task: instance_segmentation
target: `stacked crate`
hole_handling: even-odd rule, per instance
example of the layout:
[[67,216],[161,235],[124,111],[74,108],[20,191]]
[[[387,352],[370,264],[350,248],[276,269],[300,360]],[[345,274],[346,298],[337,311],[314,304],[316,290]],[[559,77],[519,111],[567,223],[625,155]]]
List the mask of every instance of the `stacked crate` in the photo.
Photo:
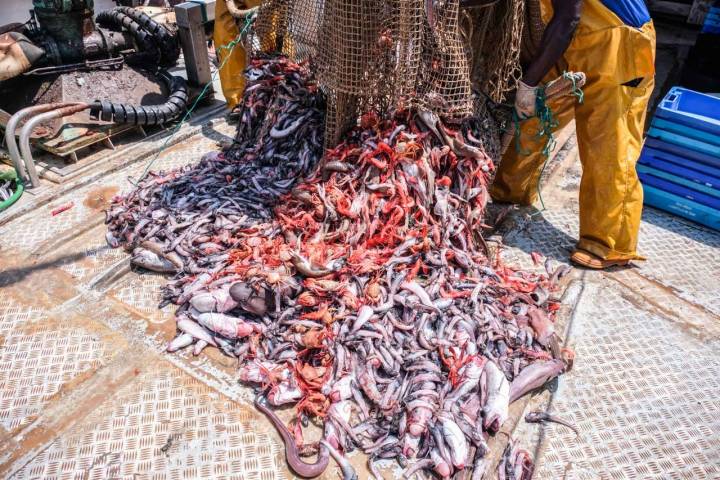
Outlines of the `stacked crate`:
[[714,34],[716,35],[720,34],[720,6],[716,6],[711,8],[710,9],[705,18],[701,33]]
[[712,96],[675,86],[666,96],[658,107],[637,166],[637,170],[645,191],[645,204],[668,211],[720,231],[720,99]]

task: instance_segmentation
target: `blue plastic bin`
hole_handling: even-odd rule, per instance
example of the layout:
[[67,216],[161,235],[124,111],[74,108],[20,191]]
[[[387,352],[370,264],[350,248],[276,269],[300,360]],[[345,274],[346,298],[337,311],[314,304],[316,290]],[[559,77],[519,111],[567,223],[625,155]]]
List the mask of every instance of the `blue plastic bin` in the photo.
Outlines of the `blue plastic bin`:
[[661,209],[696,222],[716,230],[720,230],[720,212],[692,201],[647,185],[644,185],[644,200],[645,204]]
[[718,150],[720,153],[720,134],[714,134],[707,131],[698,129],[685,124],[667,120],[659,117],[655,117],[650,125],[658,129],[673,133],[708,144],[718,146]]
[[651,126],[648,132],[648,136],[662,140],[665,142],[681,147],[680,156],[689,151],[697,152],[703,155],[716,159],[715,163],[720,162],[720,145],[709,143],[693,138],[688,137],[683,134],[677,133]]
[[720,136],[720,99],[712,96],[679,87],[673,87],[668,93],[657,108],[656,117],[668,120],[702,130]]
[[650,186],[697,203],[711,208],[720,212],[720,198],[711,196],[704,193],[650,174],[639,172],[638,176],[644,186]]
[[638,164],[636,168],[639,176],[650,175],[679,185],[704,194],[720,199],[720,189],[713,188],[667,172],[667,171],[644,165]]
[[689,159],[704,164],[720,168],[720,158],[700,152],[687,149],[681,145],[667,142],[657,138],[647,137],[645,141],[645,148],[650,147],[657,150],[673,154],[679,157]]
[[656,169],[705,187],[716,189],[720,192],[720,169],[692,161],[666,152],[662,152],[649,147],[645,147],[637,164]]

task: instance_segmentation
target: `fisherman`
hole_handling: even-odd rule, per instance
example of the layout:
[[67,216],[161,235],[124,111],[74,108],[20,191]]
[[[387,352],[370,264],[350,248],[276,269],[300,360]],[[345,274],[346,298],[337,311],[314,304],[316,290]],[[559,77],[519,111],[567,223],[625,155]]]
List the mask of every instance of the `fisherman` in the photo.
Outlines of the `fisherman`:
[[231,117],[237,117],[238,112],[237,107],[242,98],[245,80],[244,73],[247,61],[247,54],[240,44],[236,45],[231,52],[223,47],[228,45],[239,37],[240,31],[237,22],[228,9],[227,2],[235,2],[234,6],[239,5],[236,9],[249,9],[260,5],[261,0],[217,0],[215,4],[215,16],[213,40],[220,65],[229,53],[230,56],[219,73],[222,91],[227,103],[227,107],[231,110]]
[[643,0],[540,0],[542,18],[546,27],[536,55],[524,68],[515,99],[515,109],[521,121],[521,151],[511,145],[500,165],[490,193],[496,201],[530,205],[538,198],[537,185],[545,157],[543,153],[544,139],[538,137],[540,120],[536,116],[536,100],[539,87],[568,71],[584,72],[587,77],[583,103],[571,96],[547,102],[561,129],[575,117],[579,154],[583,170],[579,194],[580,238],[570,260],[587,268],[602,269],[643,259],[636,252],[643,200],[643,192],[635,168],[641,149],[648,102],[654,86],[655,34],[653,24]]

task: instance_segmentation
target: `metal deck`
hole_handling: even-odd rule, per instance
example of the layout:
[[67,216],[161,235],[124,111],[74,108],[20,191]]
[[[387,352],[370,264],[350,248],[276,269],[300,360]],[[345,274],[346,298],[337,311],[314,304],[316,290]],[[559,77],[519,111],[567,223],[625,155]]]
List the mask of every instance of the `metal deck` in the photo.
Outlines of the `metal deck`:
[[[171,306],[157,311],[162,276],[129,270],[126,253],[106,247],[102,211],[113,194],[131,188],[126,178],[139,176],[149,160],[135,161],[140,154],[131,152],[94,173],[91,181],[25,200],[37,202],[23,215],[0,226],[0,478],[102,479],[107,478],[229,478],[260,479],[293,478],[284,463],[282,442],[270,424],[251,407],[251,392],[237,384],[234,362],[211,349],[194,358],[189,351],[168,355],[162,350],[175,331]],[[577,353],[574,371],[562,377],[554,388],[533,398],[528,408],[546,408],[577,423],[581,433],[579,439],[558,425],[536,426],[520,421],[514,433],[521,445],[536,454],[538,479],[720,478],[720,243],[720,235],[651,209],[646,212],[642,228],[641,252],[651,259],[635,268],[605,273],[574,271],[567,298],[569,341]],[[504,256],[508,262],[533,268],[529,252],[536,251],[565,263],[577,232],[577,203],[574,199],[579,173],[574,149],[568,148],[552,170],[544,191],[548,211],[528,219],[523,211],[515,212],[508,223]],[[231,136],[234,128],[217,119],[190,137],[163,151],[152,169],[170,169],[193,162]],[[73,208],[54,217],[49,211],[72,200]],[[165,140],[145,140],[145,156]],[[338,478],[334,468],[324,478]],[[356,455],[352,462],[361,466],[363,459]]]
[[[581,436],[555,423],[542,426],[520,422],[515,434],[521,444],[533,450],[537,463],[535,479],[720,479],[720,350],[720,234],[648,207],[644,212],[638,251],[649,259],[633,267],[605,273],[575,270],[578,303],[569,323],[568,343],[576,350],[575,369],[560,378],[555,393],[536,396],[527,410],[546,410],[575,424]],[[576,194],[581,171],[573,150],[545,183],[543,189],[547,210],[540,216],[529,219],[518,211],[511,232],[505,235],[508,258],[532,268],[526,252],[536,251],[566,264],[579,229]]]

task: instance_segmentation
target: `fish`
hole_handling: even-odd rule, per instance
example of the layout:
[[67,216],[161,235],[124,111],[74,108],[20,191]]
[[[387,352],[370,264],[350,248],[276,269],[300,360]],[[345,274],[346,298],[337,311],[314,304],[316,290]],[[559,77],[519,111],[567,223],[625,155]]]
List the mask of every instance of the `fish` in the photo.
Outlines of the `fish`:
[[179,331],[192,335],[195,339],[206,343],[213,346],[217,346],[215,339],[207,329],[185,316],[182,316],[177,319],[177,327]]
[[[297,63],[281,55],[260,55],[249,59],[238,126],[233,143],[201,157],[196,163],[170,171],[151,171],[129,191],[115,198],[106,212],[108,245],[126,250],[140,264],[172,274],[161,291],[163,304],[174,304],[177,332],[170,350],[191,345],[198,356],[211,345],[236,362],[238,381],[263,391],[255,404],[282,436],[289,467],[300,476],[311,477],[323,473],[332,455],[348,479],[355,478],[344,453],[361,450],[374,461],[394,458],[411,476],[423,469],[445,478],[471,468],[489,470],[486,437],[501,428],[513,399],[565,371],[565,361],[554,361],[557,335],[554,331],[556,272],[525,272],[488,256],[482,236],[487,194],[497,162],[477,139],[482,137],[482,123],[468,120],[451,126],[434,113],[404,109],[382,114],[367,112],[334,145],[324,148],[325,104],[309,63]],[[529,457],[515,449],[508,454],[502,475],[528,476]],[[323,424],[320,443],[303,443],[303,428],[311,421]],[[275,405],[290,409],[296,417],[289,429],[272,410]],[[318,452],[315,463],[304,463],[301,455]],[[433,14],[442,13],[445,4],[432,2]]]
[[233,299],[229,292],[230,288],[217,289],[193,295],[189,303],[196,311],[203,313],[208,313],[212,312],[223,313],[227,312],[237,307],[238,303]]
[[329,450],[322,443],[315,463],[311,464],[305,462],[300,458],[297,446],[293,438],[285,425],[274,412],[265,405],[265,400],[261,397],[257,397],[254,403],[255,407],[267,416],[273,424],[282,438],[285,445],[286,458],[289,466],[295,473],[304,478],[313,478],[323,474],[329,463]]
[[176,273],[177,268],[173,263],[166,259],[159,256],[151,251],[141,248],[137,248],[133,250],[133,255],[131,258],[131,264],[145,269],[160,273]]
[[465,435],[455,421],[447,415],[441,415],[440,420],[443,430],[443,437],[448,446],[453,465],[460,470],[464,469],[469,455],[469,446]]
[[547,315],[544,311],[537,308],[531,307],[528,311],[528,315],[530,319],[530,325],[536,333],[535,337],[538,342],[545,347],[549,347],[551,339],[556,335],[553,323],[552,323]]
[[579,432],[577,428],[573,424],[558,417],[545,412],[534,411],[536,412],[530,412],[526,414],[525,419],[526,422],[531,423],[554,422],[564,426],[570,429],[579,437]]
[[303,396],[303,391],[293,382],[289,380],[280,383],[271,388],[266,397],[269,403],[274,406],[279,406],[287,404],[293,404],[300,400]]
[[166,352],[174,352],[184,348],[194,343],[195,339],[193,336],[187,333],[181,333],[168,344],[166,348]]
[[327,268],[314,266],[306,259],[296,252],[292,252],[291,255],[292,263],[299,273],[305,277],[312,278],[317,278],[326,276],[331,274],[334,270]]
[[202,313],[196,316],[198,323],[209,330],[229,339],[234,339],[246,337],[255,332],[257,327],[239,318],[228,315],[216,313]]
[[321,440],[320,445],[324,446],[328,450],[330,454],[335,460],[341,468],[343,480],[358,480],[358,476],[354,468],[350,462],[343,456],[332,446],[323,440]]
[[207,342],[203,340],[200,340],[195,343],[195,345],[193,349],[193,355],[196,356],[200,355],[202,353],[203,349],[209,345],[209,342]]
[[507,444],[497,468],[499,480],[531,480],[534,472],[534,464],[529,452],[517,448],[513,439]]
[[484,373],[486,377],[485,391],[487,392],[487,398],[483,410],[483,428],[488,431],[495,432],[499,431],[502,425],[508,417],[508,411],[510,400],[511,385],[507,380],[506,376],[493,361],[488,361],[485,366]]
[[565,363],[560,360],[554,359],[552,360],[535,362],[525,367],[513,381],[510,386],[509,399],[511,404],[512,403],[526,394],[531,391],[541,387],[562,373],[565,369]]

